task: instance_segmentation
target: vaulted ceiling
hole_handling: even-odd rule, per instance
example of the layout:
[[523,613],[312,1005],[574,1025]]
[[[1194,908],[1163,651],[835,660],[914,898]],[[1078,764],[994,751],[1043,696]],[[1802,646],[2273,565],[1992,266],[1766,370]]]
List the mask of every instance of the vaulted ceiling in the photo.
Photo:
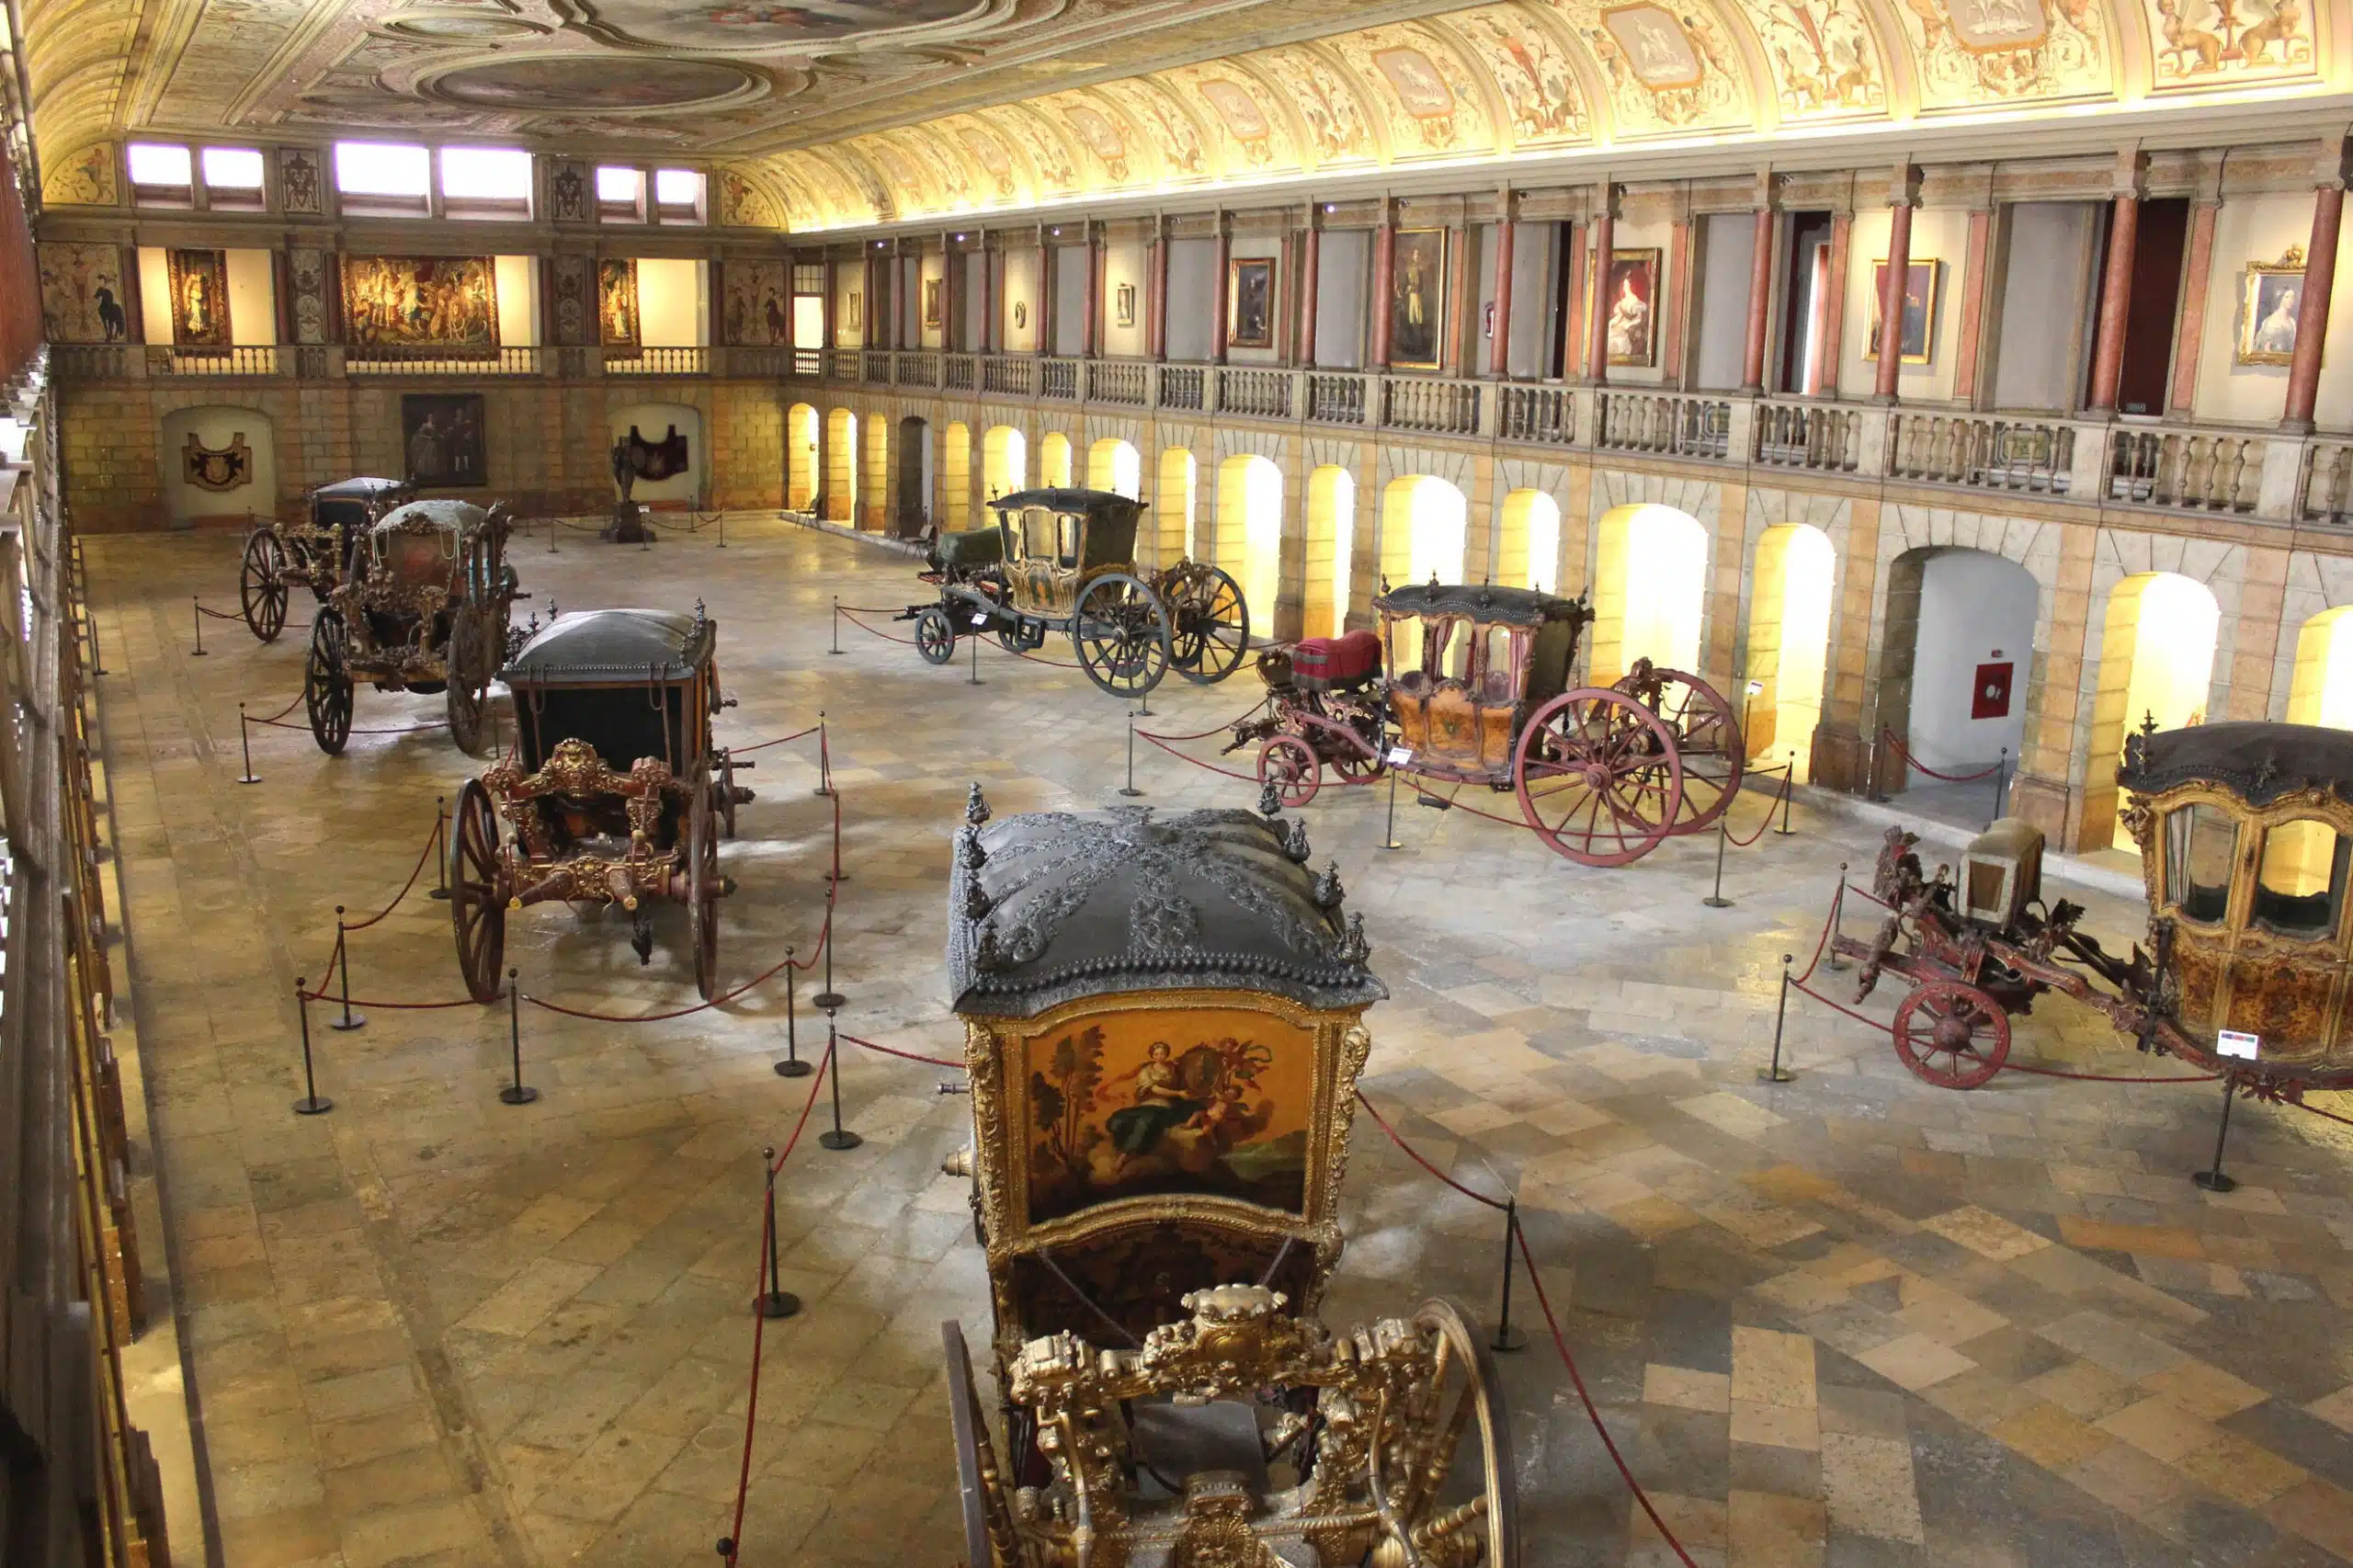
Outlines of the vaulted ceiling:
[[2353,0],[1506,0],[1472,6],[1333,0],[799,0],[793,4],[678,5],[672,0],[20,0],[34,121],[52,200],[72,200],[131,132],[307,140],[356,131],[516,140],[551,150],[690,155],[720,164],[722,219],[801,229],[1009,208],[1079,198],[1660,142],[1727,142],[1958,115],[2075,115],[2104,104],[2168,105],[2337,91],[2353,71]]

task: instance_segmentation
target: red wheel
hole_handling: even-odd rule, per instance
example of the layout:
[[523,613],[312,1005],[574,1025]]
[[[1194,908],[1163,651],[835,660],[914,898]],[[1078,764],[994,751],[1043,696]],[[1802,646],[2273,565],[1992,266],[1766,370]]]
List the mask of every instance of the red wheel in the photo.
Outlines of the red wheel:
[[1604,868],[1625,865],[1646,854],[1672,832],[1684,799],[1684,772],[1673,733],[1659,716],[1625,691],[1587,687],[1566,692],[1547,703],[1527,721],[1515,750],[1512,778],[1528,824],[1555,851],[1581,864]]
[[1684,804],[1670,831],[1678,835],[1701,832],[1713,825],[1739,791],[1745,771],[1745,740],[1733,708],[1712,686],[1692,674],[1665,667],[1644,672],[1642,664],[1618,685],[1618,688],[1634,694],[1665,722],[1674,733],[1684,773]]
[[2001,1006],[1978,989],[1956,981],[1932,980],[1910,993],[1898,1006],[1892,1025],[1895,1049],[1906,1066],[1924,1081],[1943,1087],[1969,1090],[1985,1085],[2002,1069],[2010,1045],[2010,1025]]
[[1334,770],[1345,782],[1353,783],[1379,778],[1384,771],[1383,755],[1377,751],[1368,756],[1344,745],[1336,748],[1339,754],[1333,762]]
[[1320,787],[1320,763],[1313,750],[1302,739],[1288,734],[1278,734],[1266,741],[1258,756],[1257,775],[1262,783],[1270,780],[1276,784],[1281,804],[1290,808],[1302,807],[1313,800]]

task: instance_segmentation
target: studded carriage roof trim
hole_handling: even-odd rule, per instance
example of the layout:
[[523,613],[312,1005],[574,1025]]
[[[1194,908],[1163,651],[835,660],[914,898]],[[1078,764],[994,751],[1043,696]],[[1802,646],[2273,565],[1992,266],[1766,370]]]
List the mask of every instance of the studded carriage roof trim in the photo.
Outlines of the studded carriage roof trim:
[[1410,584],[1387,590],[1374,598],[1373,607],[1387,615],[1430,618],[1462,617],[1480,623],[1535,626],[1565,619],[1581,625],[1591,619],[1591,610],[1583,598],[1571,599],[1532,589],[1490,585],[1443,585],[1434,582],[1424,585]]
[[313,487],[308,494],[312,499],[348,499],[373,500],[414,488],[407,480],[378,477],[356,476]]
[[452,498],[432,498],[409,502],[391,509],[372,525],[372,532],[378,535],[423,531],[433,528],[463,536],[480,529],[491,519],[492,512],[472,503]]
[[2265,722],[2224,722],[2128,736],[2118,784],[2138,794],[2154,794],[2188,781],[2213,783],[2257,808],[2309,788],[2321,788],[2353,802],[2353,732],[2326,727]]
[[1304,825],[1233,809],[1160,814],[1152,807],[1120,806],[1099,812],[1029,813],[991,825],[977,784],[952,855],[948,960],[952,1006],[961,1014],[1023,1017],[1083,995],[1193,988],[1260,990],[1321,1009],[1367,1006],[1388,995],[1370,968],[1360,916],[1346,917],[1336,868],[1311,872]]
[[561,613],[529,640],[500,674],[507,683],[542,686],[629,680],[667,682],[685,681],[713,656],[717,625],[699,608],[693,614],[626,608]]

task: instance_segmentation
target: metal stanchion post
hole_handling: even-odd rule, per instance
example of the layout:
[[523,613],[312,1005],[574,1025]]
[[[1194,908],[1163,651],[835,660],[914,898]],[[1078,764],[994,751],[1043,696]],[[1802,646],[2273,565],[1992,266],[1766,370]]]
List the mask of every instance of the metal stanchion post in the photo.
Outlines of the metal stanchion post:
[[1879,737],[1875,735],[1869,744],[1867,751],[1866,772],[1864,782],[1864,794],[1866,799],[1875,803],[1882,803],[1888,799],[1881,786],[1877,763],[1879,752]]
[[776,1151],[772,1145],[762,1149],[766,1182],[765,1218],[767,1289],[762,1295],[759,1305],[762,1315],[770,1320],[789,1318],[801,1311],[801,1303],[798,1297],[781,1290],[779,1273],[779,1254],[780,1249],[776,1222],[775,1166]]
[[1394,827],[1398,770],[1392,764],[1389,768],[1389,787],[1387,812],[1387,824],[1384,833],[1384,841],[1378,846],[1384,850],[1392,851],[1401,849],[1404,846],[1395,839]]
[[975,686],[985,684],[978,675],[978,652],[980,638],[976,631],[966,634],[972,649],[972,667],[968,684]]
[[819,1143],[828,1151],[842,1152],[858,1147],[863,1142],[859,1135],[842,1127],[840,1092],[841,1072],[835,1021],[829,1009],[827,1055],[830,1073],[833,1128],[820,1135]]
[[519,1029],[519,1006],[520,997],[517,969],[510,968],[507,975],[510,1004],[510,1044],[513,1078],[509,1085],[500,1091],[499,1097],[502,1103],[511,1106],[532,1104],[539,1096],[539,1091],[523,1084],[520,1063]]
[[551,515],[548,519],[548,553],[557,553],[556,533],[559,524],[557,518]]
[[203,645],[201,633],[202,611],[199,599],[192,595],[192,619],[194,623],[195,642],[192,656],[208,656]]
[[1495,1352],[1508,1353],[1523,1349],[1527,1343],[1525,1335],[1511,1324],[1510,1318],[1515,1243],[1518,1230],[1516,1197],[1508,1197],[1505,1207],[1506,1223],[1499,1319],[1489,1347]]
[[838,624],[840,612],[837,594],[832,597],[832,609],[831,645],[828,650],[829,655],[839,656],[842,653],[838,642]]
[[447,797],[437,797],[437,824],[434,835],[437,869],[437,885],[427,895],[434,900],[447,901],[452,896],[448,882],[449,849]]
[[336,910],[338,934],[335,953],[339,961],[342,1017],[331,1023],[330,1028],[347,1033],[363,1027],[366,1021],[364,1016],[353,1014],[349,996],[347,940],[344,919],[345,906],[337,905]]
[[812,793],[820,797],[829,797],[834,791],[830,773],[829,733],[825,710],[820,709],[818,732],[820,735],[820,784]]
[[236,781],[244,786],[260,783],[259,778],[253,773],[250,758],[249,725],[245,703],[242,701],[238,704],[240,723],[241,751],[244,760],[244,773]]
[[826,927],[824,937],[825,973],[824,989],[813,998],[813,1005],[831,1014],[845,1005],[846,997],[835,990],[833,979],[833,954],[835,942],[834,917],[836,906],[829,902]]
[[331,1110],[333,1102],[317,1095],[315,1085],[312,1043],[308,1021],[306,979],[298,976],[296,983],[305,1086],[305,1096],[293,1102],[292,1108],[296,1114],[309,1116],[323,1114]]
[[1790,967],[1793,960],[1793,955],[1786,953],[1781,956],[1782,969],[1770,1067],[1757,1072],[1758,1081],[1776,1083],[1789,1083],[1795,1075],[1781,1066],[1781,1053],[1788,993],[1791,983]]
[[2210,1169],[2192,1173],[2191,1178],[2198,1187],[2209,1192],[2226,1193],[2234,1190],[2238,1184],[2235,1179],[2223,1172],[2222,1166],[2236,1080],[2235,1074],[2225,1073],[2222,1077],[2223,1099],[2218,1128],[2214,1156]]
[[794,949],[790,945],[785,949],[786,960],[788,1053],[786,1059],[774,1064],[774,1071],[779,1076],[792,1078],[808,1075],[813,1070],[812,1065],[797,1057],[797,1005],[794,970],[792,962]]
[[1136,713],[1131,710],[1127,717],[1127,783],[1119,792],[1123,797],[1132,798],[1140,796],[1142,792],[1134,786],[1135,741],[1136,737],[1135,726]]
[[1793,749],[1790,754],[1782,780],[1780,803],[1782,818],[1781,825],[1776,830],[1777,835],[1787,836],[1792,834],[1790,820],[1790,799],[1793,792],[1795,753]]
[[1993,811],[1988,822],[1989,830],[2002,815],[2007,787],[2007,749],[2006,745],[2002,749],[1995,775],[1996,780],[1994,797]]
[[1718,817],[1719,841],[1715,864],[1713,892],[1702,901],[1704,906],[1713,908],[1731,907],[1733,903],[1722,895],[1722,881],[1728,836],[1727,813]]
[[[1847,881],[1848,863],[1842,861],[1839,866],[1840,876],[1838,889],[1835,895],[1831,918],[1833,938],[1837,935],[1837,925],[1843,915],[1843,901]],[[1835,940],[1828,945],[1824,957],[1824,966],[1833,971],[1843,971],[1848,967],[1848,962],[1836,952]]]
[[717,548],[723,550],[727,547],[725,538],[725,523],[726,512],[722,509],[717,514],[718,534]]

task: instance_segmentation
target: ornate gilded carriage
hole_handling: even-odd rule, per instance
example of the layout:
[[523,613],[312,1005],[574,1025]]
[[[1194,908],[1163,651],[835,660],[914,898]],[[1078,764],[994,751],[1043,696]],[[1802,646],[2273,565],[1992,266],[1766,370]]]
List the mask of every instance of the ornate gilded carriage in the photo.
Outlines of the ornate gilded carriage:
[[1137,574],[1133,546],[1144,503],[1115,493],[1067,488],[1024,491],[990,501],[998,519],[992,528],[943,533],[923,577],[940,588],[936,603],[910,606],[897,619],[914,620],[917,651],[934,665],[950,661],[959,637],[994,632],[1009,651],[1034,651],[1055,629],[1069,634],[1084,671],[1100,687],[1120,697],[1148,694],[1173,666],[1185,679],[1204,684],[1221,681],[1237,666],[1248,642],[1249,614],[1238,584],[1217,567],[1187,560],[1146,578]]
[[1451,1564],[1516,1562],[1508,1432],[1484,1345],[1446,1301],[1336,1336],[1313,1316],[1343,1244],[1336,1213],[1358,1076],[1370,1047],[1361,1017],[1386,992],[1370,971],[1361,916],[1346,917],[1337,870],[1311,871],[1304,825],[1237,810],[1158,814],[1149,808],[1019,816],[992,824],[977,784],[953,852],[949,971],[972,1085],[974,1221],[987,1255],[1003,1423],[995,1435],[976,1396],[960,1326],[944,1324],[971,1560],[976,1568],[1075,1568],[1091,1563]]
[[351,571],[328,592],[315,619],[305,670],[304,699],[312,733],[323,752],[340,754],[350,733],[356,681],[366,680],[379,690],[445,694],[449,728],[455,744],[471,755],[481,745],[490,685],[507,645],[512,604],[524,596],[504,551],[511,525],[503,503],[485,510],[462,500],[435,499],[408,503],[371,525],[356,546]]
[[405,480],[356,477],[314,488],[305,498],[309,517],[300,523],[260,522],[247,536],[241,559],[240,593],[242,614],[252,633],[264,643],[276,640],[284,627],[291,587],[306,586],[320,603],[350,571],[353,550],[379,518],[413,494],[413,486]]
[[631,915],[633,949],[645,964],[653,948],[652,901],[686,905],[698,992],[707,1000],[715,991],[720,900],[734,888],[718,870],[718,839],[734,833],[737,806],[754,797],[733,776],[753,765],[712,745],[711,717],[723,704],[715,660],[716,627],[699,608],[693,616],[630,608],[561,614],[529,640],[500,674],[515,696],[517,750],[460,788],[452,817],[449,884],[458,957],[471,994],[485,1003],[499,995],[506,912],[555,899],[589,906],[620,905]]

